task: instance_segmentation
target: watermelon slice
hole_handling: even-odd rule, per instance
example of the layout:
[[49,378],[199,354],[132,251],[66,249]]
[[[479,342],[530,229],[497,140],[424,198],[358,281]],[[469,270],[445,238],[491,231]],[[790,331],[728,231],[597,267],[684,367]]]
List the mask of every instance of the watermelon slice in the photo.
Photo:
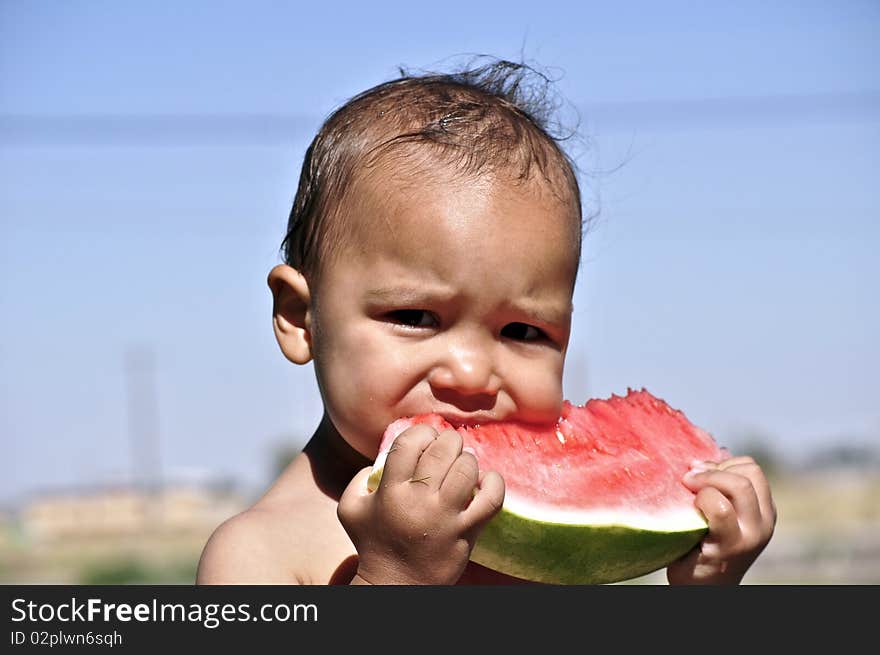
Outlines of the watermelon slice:
[[[566,402],[556,425],[536,426],[511,421],[458,428],[465,446],[473,449],[482,470],[495,470],[504,477],[506,488],[503,509],[483,528],[470,559],[494,570],[528,580],[556,584],[598,584],[626,580],[663,568],[693,548],[707,531],[707,523],[694,504],[695,494],[680,482],[695,460],[720,461],[724,456],[710,434],[689,422],[685,415],[643,389],[605,400],[589,400],[583,407]],[[387,452],[398,433],[417,423],[430,423],[437,431],[451,427],[441,416],[430,414],[396,420],[386,430],[367,486],[370,491],[377,489]]]

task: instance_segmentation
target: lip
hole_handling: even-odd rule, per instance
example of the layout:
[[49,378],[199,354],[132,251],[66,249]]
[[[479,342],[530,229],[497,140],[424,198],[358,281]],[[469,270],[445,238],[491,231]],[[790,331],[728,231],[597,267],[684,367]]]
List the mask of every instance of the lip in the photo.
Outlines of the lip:
[[497,422],[500,420],[492,416],[478,415],[462,416],[441,412],[437,413],[455,428],[464,427],[472,427]]

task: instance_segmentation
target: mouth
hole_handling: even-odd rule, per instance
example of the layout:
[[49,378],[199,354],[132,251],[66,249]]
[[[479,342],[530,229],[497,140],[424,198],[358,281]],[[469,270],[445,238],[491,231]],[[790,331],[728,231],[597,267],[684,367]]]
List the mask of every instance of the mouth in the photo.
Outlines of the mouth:
[[440,412],[439,415],[451,425],[455,428],[466,427],[472,427],[497,422],[499,419],[490,416],[482,415],[463,416]]

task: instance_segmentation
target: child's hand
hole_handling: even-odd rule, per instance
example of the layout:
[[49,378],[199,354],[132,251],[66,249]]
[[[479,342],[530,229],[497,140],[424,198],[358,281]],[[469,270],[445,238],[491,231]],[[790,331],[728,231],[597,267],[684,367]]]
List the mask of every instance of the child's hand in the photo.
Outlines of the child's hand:
[[718,463],[704,461],[699,468],[704,470],[692,470],[682,479],[685,485],[697,493],[695,503],[705,516],[709,524],[709,533],[694,550],[667,568],[667,577],[670,584],[739,584],[748,569],[769,541],[773,533],[776,521],[776,510],[766,478],[757,463],[751,457],[734,457]]
[[415,425],[397,436],[388,455],[379,487],[374,493],[366,493],[366,481],[371,469],[362,469],[345,489],[338,506],[338,517],[358,551],[358,576],[365,582],[375,584],[454,584],[462,575],[479,532],[488,520],[500,510],[504,496],[504,484],[500,475],[492,471],[480,476],[475,456],[462,450],[461,436],[454,430],[437,431],[426,425]]

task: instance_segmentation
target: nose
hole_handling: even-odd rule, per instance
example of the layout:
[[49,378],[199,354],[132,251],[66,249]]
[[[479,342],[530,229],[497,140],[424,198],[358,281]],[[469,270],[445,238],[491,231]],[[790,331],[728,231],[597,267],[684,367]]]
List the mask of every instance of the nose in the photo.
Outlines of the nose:
[[495,396],[501,388],[501,379],[496,369],[496,364],[490,344],[483,344],[475,340],[468,344],[460,340],[449,344],[445,352],[429,374],[428,381],[436,393],[456,393],[466,396]]

